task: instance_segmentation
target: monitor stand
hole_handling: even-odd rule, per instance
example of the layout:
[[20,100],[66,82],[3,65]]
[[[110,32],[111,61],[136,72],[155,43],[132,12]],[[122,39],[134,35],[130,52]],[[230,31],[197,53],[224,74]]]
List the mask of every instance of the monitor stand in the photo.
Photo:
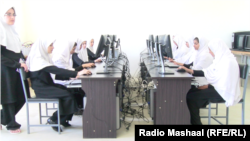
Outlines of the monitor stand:
[[160,60],[161,60],[161,70],[157,73],[164,75],[169,75],[170,73],[170,75],[174,74],[173,70],[167,69],[165,69],[165,66],[161,51],[161,44],[159,44]]

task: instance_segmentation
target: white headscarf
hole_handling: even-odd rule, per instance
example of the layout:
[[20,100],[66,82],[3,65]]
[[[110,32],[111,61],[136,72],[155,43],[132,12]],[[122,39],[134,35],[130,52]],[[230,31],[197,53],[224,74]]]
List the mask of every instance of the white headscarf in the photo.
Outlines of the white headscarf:
[[194,60],[195,55],[195,51],[193,45],[193,40],[194,36],[192,35],[193,36],[186,37],[185,40],[185,45],[187,41],[189,43],[189,47],[186,46],[188,49],[187,53],[181,57],[175,60],[175,61],[180,63],[189,64],[193,62]]
[[185,41],[182,36],[178,35],[175,35],[174,39],[173,40],[177,43],[178,47],[178,50],[177,48],[174,52],[173,51],[174,59],[176,59],[180,58],[186,54],[187,54],[187,53],[189,49],[186,45]]
[[73,48],[73,47],[76,42],[76,40],[59,39],[57,39],[54,45],[53,56],[52,58],[53,64],[60,68],[71,70],[74,70],[70,64],[71,55],[70,52]]
[[[207,45],[208,41],[204,38],[200,36],[196,36],[193,38],[197,37],[199,41],[199,45],[200,45],[198,50],[195,50],[194,48],[195,55],[194,54],[195,58],[194,56],[193,66],[192,69],[195,70],[200,70],[208,68],[213,62],[213,58],[211,54],[210,55],[208,47]],[[199,86],[207,85],[209,84],[206,78],[204,77],[195,77],[195,79],[199,84]],[[191,47],[193,48],[195,47]]]
[[[21,51],[22,46],[21,43],[19,36],[17,33],[14,25],[9,25],[5,22],[4,17],[4,16],[8,10],[12,8],[15,9],[13,8],[15,7],[4,5],[2,5],[1,8],[1,14],[0,19],[3,29],[4,27],[3,32],[1,28],[1,44],[3,44],[7,49],[16,53],[20,53]],[[15,12],[16,14],[16,11],[14,10]]]
[[213,85],[216,90],[226,102],[225,104],[227,107],[236,104],[240,101],[240,84],[239,86],[240,78],[239,67],[235,57],[231,52],[227,46],[223,41],[219,39],[216,39],[209,42],[208,46],[215,56],[215,58],[212,65],[205,69],[203,69],[206,78],[209,83]]
[[89,41],[88,46],[88,47],[93,54],[94,52],[94,47],[92,46],[93,47],[90,46],[91,42],[91,40],[95,40],[93,38]]
[[82,61],[86,62],[90,61],[88,59],[87,46],[84,50],[83,46],[81,49],[80,48],[81,44],[85,41],[87,42],[87,40],[85,40],[78,39],[77,44],[77,48],[79,48],[80,49],[79,53],[78,52],[78,56]]
[[32,45],[31,50],[27,59],[27,65],[30,71],[38,71],[44,68],[49,66],[53,66],[53,64],[49,55],[47,51],[47,50],[50,45],[50,44],[55,42],[55,39],[51,38],[40,38]]
[[193,64],[194,67],[198,69],[202,69],[206,68],[212,64],[213,58],[211,54],[209,53],[208,44],[208,40],[201,36],[195,36],[198,38],[199,42],[199,49],[194,51],[196,52],[196,54]]

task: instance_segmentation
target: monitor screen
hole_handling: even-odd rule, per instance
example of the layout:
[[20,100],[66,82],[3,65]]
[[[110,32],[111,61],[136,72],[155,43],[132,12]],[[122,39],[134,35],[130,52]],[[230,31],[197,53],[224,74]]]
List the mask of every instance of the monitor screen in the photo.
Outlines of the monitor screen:
[[172,58],[173,58],[172,51],[171,43],[170,36],[171,35],[162,35],[158,36],[158,40],[160,44],[161,42],[161,50],[162,56],[166,56]]
[[151,45],[152,42],[152,47],[154,47],[154,36],[153,35],[149,35],[149,40]]
[[159,42],[158,39],[158,35],[156,35],[155,38],[154,42],[155,40],[155,42]]
[[247,35],[246,37],[245,48],[250,49],[250,35]]
[[106,43],[107,41],[107,36],[109,35],[101,35],[98,46],[96,51],[96,55],[100,55],[104,49],[105,50],[104,57],[107,53],[106,52],[107,45]]
[[238,48],[242,48],[243,46],[244,36],[246,35],[241,35],[239,36],[238,37],[237,43],[238,47]]

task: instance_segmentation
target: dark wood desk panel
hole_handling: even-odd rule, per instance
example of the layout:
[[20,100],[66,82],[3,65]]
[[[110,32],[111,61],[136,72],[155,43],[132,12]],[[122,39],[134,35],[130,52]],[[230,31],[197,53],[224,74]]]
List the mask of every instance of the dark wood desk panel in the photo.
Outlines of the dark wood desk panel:
[[174,74],[164,75],[158,73],[161,69],[161,67],[155,67],[156,62],[158,61],[152,62],[150,57],[149,59],[146,54],[144,57],[143,61],[148,71],[151,78],[152,79],[156,79],[157,81],[156,85],[157,89],[155,94],[154,95],[154,124],[158,125],[165,124],[190,124],[190,115],[186,102],[186,95],[188,91],[191,87],[191,81],[194,77],[186,72],[184,73],[177,72],[177,68],[171,68],[165,67],[165,69],[173,70]]
[[155,101],[154,114],[154,124],[158,125],[163,124],[190,124],[190,116],[188,108],[186,102],[186,95],[188,91],[191,87],[191,80],[185,79],[160,79],[159,81],[158,79],[158,84],[157,88],[156,93],[154,96]]
[[116,138],[116,86],[113,82],[117,82],[116,79],[89,79],[91,78],[82,80],[82,88],[86,93],[87,97],[87,101],[85,109],[83,115],[83,137],[86,138]]
[[120,69],[115,68],[109,68],[111,74],[97,74],[95,73],[101,70],[105,70],[104,69],[105,62],[100,63],[96,63],[96,68],[89,68],[93,75],[85,76],[81,76],[80,78],[82,81],[82,88],[85,92],[87,96],[87,101],[85,109],[83,113],[83,120],[82,118],[83,126],[83,138],[116,138],[116,89],[117,81],[121,78],[122,74],[120,70],[122,69],[122,65],[118,65],[123,62],[118,60],[118,63],[113,64],[118,67]]

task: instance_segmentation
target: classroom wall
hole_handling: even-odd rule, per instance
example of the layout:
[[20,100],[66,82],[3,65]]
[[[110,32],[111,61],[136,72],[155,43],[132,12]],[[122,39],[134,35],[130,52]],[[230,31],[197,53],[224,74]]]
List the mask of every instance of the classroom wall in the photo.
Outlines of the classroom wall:
[[[183,34],[199,34],[208,38],[209,40],[213,38],[220,38],[224,40],[229,47],[231,47],[231,38],[232,32],[241,31],[250,31],[250,0],[59,0],[21,0],[21,5],[19,2],[18,7],[23,11],[18,11],[18,17],[22,24],[18,25],[18,29],[22,42],[29,41],[34,41],[41,35],[54,35],[54,33],[85,38],[95,38],[95,47],[96,49],[101,34],[116,34],[121,40],[122,49],[127,55],[130,60],[131,75],[135,75],[139,68],[139,54],[146,46],[146,40],[149,34],[159,35],[160,34],[174,34],[178,33]],[[23,14],[19,16],[19,12]]]

